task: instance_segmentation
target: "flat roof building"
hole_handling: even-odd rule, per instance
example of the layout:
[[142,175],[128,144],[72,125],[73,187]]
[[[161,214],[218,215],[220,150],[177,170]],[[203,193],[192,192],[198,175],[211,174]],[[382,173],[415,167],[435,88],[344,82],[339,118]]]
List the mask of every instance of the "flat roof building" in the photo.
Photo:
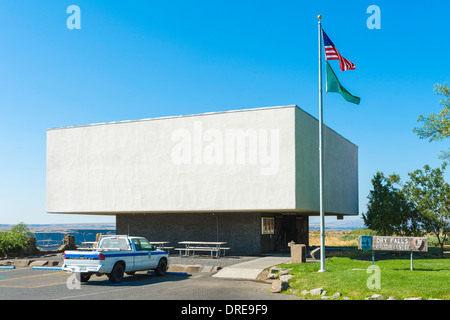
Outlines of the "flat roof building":
[[[51,129],[47,129],[47,213],[116,215],[116,233],[143,236],[152,241],[171,241],[174,246],[179,241],[226,241],[231,254],[257,254],[274,251],[287,246],[290,241],[308,244],[308,217],[319,213],[318,121],[295,105],[283,106],[107,123]],[[358,147],[326,126],[324,132],[324,203],[326,215],[358,215]]]

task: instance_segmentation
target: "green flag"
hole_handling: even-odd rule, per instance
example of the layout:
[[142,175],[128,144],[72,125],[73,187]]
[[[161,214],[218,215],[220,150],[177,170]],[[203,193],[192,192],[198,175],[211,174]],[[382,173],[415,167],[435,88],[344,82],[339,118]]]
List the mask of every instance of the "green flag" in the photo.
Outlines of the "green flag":
[[327,66],[327,78],[326,82],[327,92],[336,92],[341,94],[345,100],[346,100],[352,103],[359,104],[360,102],[360,98],[349,93],[340,83],[331,67],[328,62],[326,62]]

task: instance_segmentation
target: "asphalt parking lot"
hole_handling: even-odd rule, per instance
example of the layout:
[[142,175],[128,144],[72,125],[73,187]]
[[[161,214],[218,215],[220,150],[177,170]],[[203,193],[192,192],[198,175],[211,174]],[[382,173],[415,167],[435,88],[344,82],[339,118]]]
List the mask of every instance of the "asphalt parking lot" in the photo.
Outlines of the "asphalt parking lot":
[[80,283],[76,281],[73,274],[58,270],[46,270],[27,268],[17,268],[15,269],[0,269],[0,300],[101,300],[112,300],[116,299],[123,300],[131,299],[160,300],[290,300],[294,297],[287,295],[269,293],[271,286],[270,282],[226,279],[219,279],[211,277],[212,273],[208,272],[202,272],[190,274],[170,274],[160,277],[140,271],[133,276],[126,276],[120,284],[111,284],[106,276],[94,276],[86,283]]

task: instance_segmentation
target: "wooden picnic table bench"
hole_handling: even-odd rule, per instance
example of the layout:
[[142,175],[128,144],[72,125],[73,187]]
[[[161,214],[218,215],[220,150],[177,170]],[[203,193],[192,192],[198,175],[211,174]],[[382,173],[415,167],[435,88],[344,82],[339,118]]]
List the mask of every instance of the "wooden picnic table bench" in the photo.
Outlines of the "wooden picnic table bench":
[[186,256],[190,254],[191,251],[193,255],[197,251],[210,251],[211,255],[212,258],[215,253],[216,258],[220,256],[221,250],[223,251],[223,254],[225,254],[225,250],[229,250],[231,248],[227,248],[221,247],[222,245],[228,243],[226,242],[218,242],[198,241],[182,241],[178,243],[181,244],[185,246],[184,248],[175,248],[176,251],[179,251],[181,257],[183,250]]

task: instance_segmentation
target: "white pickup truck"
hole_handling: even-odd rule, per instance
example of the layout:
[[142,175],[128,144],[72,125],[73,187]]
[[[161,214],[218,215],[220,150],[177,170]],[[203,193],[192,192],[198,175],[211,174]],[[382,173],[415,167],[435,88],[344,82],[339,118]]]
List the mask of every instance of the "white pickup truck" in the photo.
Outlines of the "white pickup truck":
[[168,253],[155,247],[142,237],[138,237],[121,235],[105,235],[100,238],[96,247],[89,250],[64,251],[64,263],[61,270],[77,273],[81,282],[87,282],[93,273],[99,276],[106,274],[111,282],[116,283],[120,282],[123,278],[124,274],[133,275],[136,271],[145,270],[154,270],[155,274],[160,276],[165,274],[169,264]]

